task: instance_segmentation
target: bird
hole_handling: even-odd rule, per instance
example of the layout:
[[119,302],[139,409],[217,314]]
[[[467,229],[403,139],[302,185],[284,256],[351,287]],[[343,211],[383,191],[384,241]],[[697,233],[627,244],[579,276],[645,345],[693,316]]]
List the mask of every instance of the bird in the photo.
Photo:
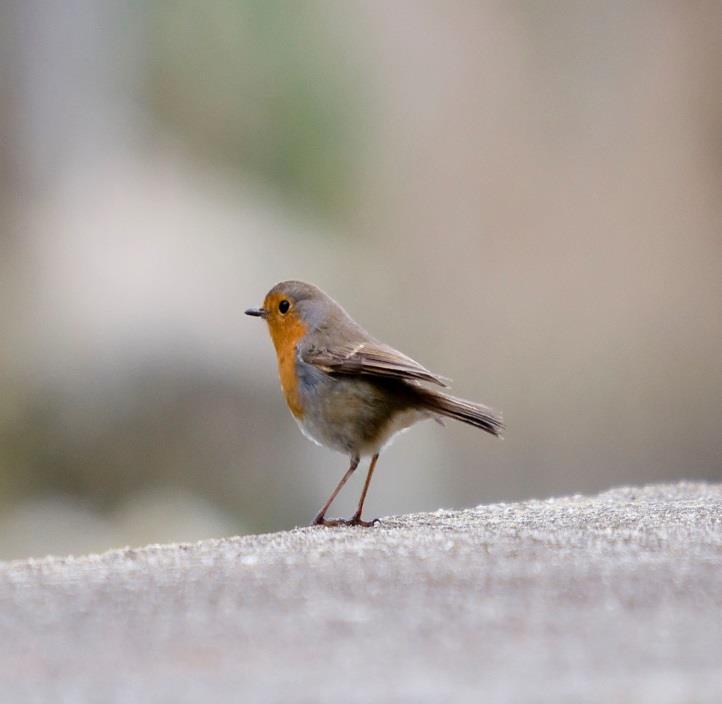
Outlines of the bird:
[[[311,523],[317,526],[354,526],[369,527],[378,523],[378,518],[368,522],[362,519],[364,503],[380,453],[395,435],[419,421],[431,418],[443,423],[442,418],[455,419],[500,437],[504,429],[502,414],[486,406],[452,396],[441,389],[447,387],[449,380],[430,371],[408,356],[371,336],[331,297],[313,284],[290,280],[278,283],[267,293],[261,307],[247,309],[244,314],[265,319],[275,349],[281,386],[286,402],[302,433],[313,442],[344,454],[349,458],[349,467]],[[363,458],[370,457],[367,474],[355,513],[348,519],[328,519],[325,514]]]

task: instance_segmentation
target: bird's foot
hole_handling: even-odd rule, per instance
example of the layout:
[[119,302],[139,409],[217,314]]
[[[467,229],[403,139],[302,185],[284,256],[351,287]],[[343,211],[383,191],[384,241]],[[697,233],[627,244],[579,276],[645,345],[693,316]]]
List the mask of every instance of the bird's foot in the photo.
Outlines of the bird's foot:
[[378,524],[380,526],[380,519],[376,518],[369,521],[362,520],[360,515],[355,515],[345,523],[347,525],[354,526],[369,527],[373,527]]
[[312,525],[317,526],[336,527],[348,524],[344,519],[327,519],[324,517],[317,517],[313,521]]
[[337,519],[328,519],[323,516],[316,516],[312,524],[329,527],[348,526],[372,527],[380,523],[380,520],[377,518],[367,521],[362,520],[360,516],[355,515],[349,519],[335,518]]

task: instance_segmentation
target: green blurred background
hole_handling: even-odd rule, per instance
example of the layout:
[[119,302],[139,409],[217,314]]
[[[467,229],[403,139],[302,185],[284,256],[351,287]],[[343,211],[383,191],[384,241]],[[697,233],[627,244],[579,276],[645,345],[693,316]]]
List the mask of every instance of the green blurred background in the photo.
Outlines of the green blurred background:
[[[457,424],[417,426],[385,452],[366,505],[369,516],[603,489],[612,485],[694,478],[720,481],[722,469],[722,4],[645,2],[298,2],[124,2],[5,0],[0,12],[0,559],[289,528],[309,521],[345,468],[345,458],[309,444],[298,431],[280,394],[270,340],[262,323],[242,316],[279,279],[315,281],[373,333],[455,381],[454,392],[504,410],[509,430],[503,443]],[[352,509],[363,471],[336,504],[334,514]]]

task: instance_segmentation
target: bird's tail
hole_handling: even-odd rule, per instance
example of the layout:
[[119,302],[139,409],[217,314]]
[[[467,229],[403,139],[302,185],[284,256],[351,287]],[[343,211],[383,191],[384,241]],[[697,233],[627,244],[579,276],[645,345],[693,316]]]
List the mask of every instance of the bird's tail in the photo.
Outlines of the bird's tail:
[[495,436],[501,437],[504,427],[502,415],[489,407],[449,395],[439,391],[419,388],[422,405],[433,413],[458,420],[482,429]]

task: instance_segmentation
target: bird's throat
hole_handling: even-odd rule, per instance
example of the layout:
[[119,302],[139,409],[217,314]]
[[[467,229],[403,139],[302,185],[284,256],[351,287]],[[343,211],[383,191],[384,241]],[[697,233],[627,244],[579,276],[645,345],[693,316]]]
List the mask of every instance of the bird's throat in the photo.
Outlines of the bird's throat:
[[280,383],[290,410],[297,420],[303,419],[303,408],[299,392],[299,383],[296,365],[297,361],[297,345],[305,334],[306,330],[305,326],[299,320],[289,321],[280,329],[271,328],[271,335],[277,354]]

